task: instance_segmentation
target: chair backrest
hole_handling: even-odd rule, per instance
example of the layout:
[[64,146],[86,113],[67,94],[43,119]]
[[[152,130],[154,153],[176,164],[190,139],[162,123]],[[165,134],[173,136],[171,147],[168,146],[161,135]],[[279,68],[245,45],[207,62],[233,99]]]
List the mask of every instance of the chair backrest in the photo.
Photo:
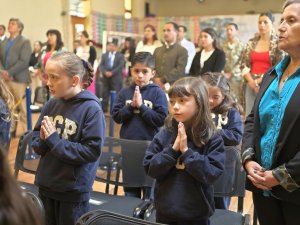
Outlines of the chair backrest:
[[218,179],[214,184],[214,195],[217,197],[234,197],[232,196],[238,197],[238,211],[242,213],[243,207],[243,201],[245,194],[245,184],[246,174],[243,168],[241,163],[240,152],[238,148],[234,146],[225,146],[225,168],[224,172]]
[[15,177],[17,177],[20,170],[27,173],[34,174],[36,173],[37,167],[39,162],[39,158],[34,159],[26,156],[29,156],[33,154],[31,145],[32,135],[32,131],[27,131],[22,135],[20,136],[18,145],[17,150],[14,167],[15,171],[14,173]]
[[33,204],[39,211],[42,216],[44,216],[44,206],[41,199],[39,198],[37,194],[31,191],[27,190],[23,191],[25,192],[25,196],[29,201],[33,203]]
[[77,220],[76,225],[117,225],[115,224],[122,225],[159,225],[159,223],[152,222],[143,220],[136,218],[130,217],[123,215],[102,210],[96,210],[87,213],[80,217],[78,221]]
[[35,103],[43,105],[46,103],[47,99],[47,91],[46,87],[38,86],[40,87],[36,87],[34,95],[34,100],[33,104],[37,104]]
[[[152,187],[153,179],[147,176],[145,172],[144,173],[143,162],[145,152],[151,141],[121,139],[112,137],[106,137],[105,141],[100,158],[100,162],[98,172],[97,170],[96,180],[108,184],[113,184],[118,189],[118,186],[139,187]],[[116,188],[113,194],[117,194],[117,190]],[[106,192],[107,194],[109,192],[107,187]]]

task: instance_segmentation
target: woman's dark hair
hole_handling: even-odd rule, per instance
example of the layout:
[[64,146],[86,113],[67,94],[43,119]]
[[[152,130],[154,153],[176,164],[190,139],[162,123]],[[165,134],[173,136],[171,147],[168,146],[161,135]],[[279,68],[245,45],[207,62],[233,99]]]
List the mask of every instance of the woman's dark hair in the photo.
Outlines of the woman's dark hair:
[[300,4],[300,0],[287,0],[284,4],[283,6],[283,10],[290,5],[296,3]]
[[11,174],[10,168],[8,164],[8,159],[7,161],[6,153],[0,145],[0,184],[1,182],[0,189],[0,224],[11,225],[20,225],[18,224],[27,225],[39,225],[43,224],[39,210],[27,199],[16,180]]
[[230,86],[227,79],[225,77],[222,73],[216,72],[207,72],[202,75],[203,80],[209,85],[214,87],[218,87],[224,97],[224,98],[221,104],[212,110],[214,113],[221,114],[226,113],[230,108],[234,107],[237,109],[239,109],[237,104],[233,99],[230,94]]
[[137,64],[139,63],[144,65],[152,69],[156,68],[155,67],[155,61],[154,57],[151,53],[147,52],[140,52],[136,53],[133,57],[132,62],[132,67],[133,67]]
[[[64,45],[64,42],[63,44],[61,34],[58,30],[54,29],[51,29],[47,31],[46,36],[48,36],[50,34],[54,34],[56,37],[57,38],[56,43],[55,50],[57,51],[61,49]],[[46,51],[48,52],[50,51],[52,47],[51,45],[47,43]]]
[[[153,39],[153,42],[157,40],[158,40],[155,27],[149,24],[147,24],[144,28],[145,31],[148,27],[149,28],[154,32],[153,38],[152,36]],[[144,36],[143,43],[143,44],[147,44],[147,40]]]
[[201,34],[202,32],[207,33],[212,37],[213,41],[213,47],[216,49],[220,49],[218,38],[216,31],[212,28],[208,27],[209,28],[206,28],[202,30],[201,29]]
[[[194,97],[198,108],[197,112],[192,120],[193,121],[188,131],[191,135],[191,139],[196,146],[200,147],[206,144],[215,132],[215,127],[211,118],[211,115],[209,107],[209,100],[207,87],[205,83],[201,78],[195,77],[185,77],[176,81],[171,87],[168,92],[169,98],[177,97],[192,96]],[[169,114],[165,122],[166,127],[174,132],[177,131],[177,123],[173,118],[171,114]]]
[[58,62],[59,63],[62,70],[70,77],[77,75],[81,78],[82,84],[82,86],[84,89],[88,87],[92,83],[94,74],[93,73],[94,71],[91,65],[87,62],[79,58],[76,54],[69,52],[59,52],[54,54],[53,54],[49,60],[53,60]]
[[[85,31],[82,31],[81,33],[85,38],[89,39],[89,33],[88,35],[87,31],[83,30]],[[86,44],[89,44],[89,40],[87,40]]]
[[269,18],[272,23],[274,23],[275,19],[273,15],[269,10],[268,12],[264,12],[259,15],[259,17],[265,16]]

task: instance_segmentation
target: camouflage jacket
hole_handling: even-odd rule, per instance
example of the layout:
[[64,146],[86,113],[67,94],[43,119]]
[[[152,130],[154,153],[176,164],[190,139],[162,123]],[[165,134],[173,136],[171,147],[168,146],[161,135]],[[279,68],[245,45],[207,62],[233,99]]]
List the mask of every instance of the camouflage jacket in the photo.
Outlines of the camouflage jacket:
[[225,73],[231,73],[234,77],[238,78],[241,77],[241,69],[240,65],[244,48],[244,45],[240,40],[236,39],[236,41],[232,44],[230,44],[230,42],[226,40],[222,45],[223,51],[225,52],[226,58],[226,62],[224,70]]

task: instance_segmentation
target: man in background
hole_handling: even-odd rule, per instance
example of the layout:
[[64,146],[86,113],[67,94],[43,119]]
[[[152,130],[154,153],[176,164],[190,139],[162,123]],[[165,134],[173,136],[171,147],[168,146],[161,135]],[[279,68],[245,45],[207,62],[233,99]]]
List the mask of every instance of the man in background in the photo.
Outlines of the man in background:
[[102,98],[102,108],[104,113],[108,112],[108,104],[110,95],[110,91],[115,90],[117,94],[121,90],[122,86],[122,72],[125,65],[125,60],[124,55],[117,51],[118,47],[117,40],[113,40],[107,43],[107,52],[102,55],[101,61],[99,67],[100,72],[101,70],[103,87]]
[[173,83],[180,78],[185,76],[185,68],[187,64],[188,55],[186,49],[180,45],[177,41],[178,32],[179,28],[177,24],[173,22],[169,22],[164,25],[163,32],[165,41],[163,46],[156,48],[154,52],[155,61],[156,67],[155,65],[156,75],[154,79],[154,82],[166,90]]
[[229,23],[226,28],[226,32],[227,38],[225,41],[222,45],[222,47],[225,53],[226,57],[226,63],[224,68],[224,72],[226,77],[229,81],[230,87],[230,91],[235,100],[240,104],[243,105],[242,99],[243,93],[242,77],[241,72],[240,65],[244,48],[244,46],[242,42],[238,39],[238,28],[237,24],[233,23]]
[[[19,105],[20,113],[20,117],[18,123],[21,127],[21,131],[25,132],[27,128],[26,107],[26,101],[21,99],[25,94],[26,87],[28,86],[31,81],[28,69],[30,58],[32,51],[30,41],[21,35],[24,28],[23,23],[17,18],[10,18],[8,26],[9,38],[5,39],[0,44],[0,75],[6,82],[11,91],[14,96],[16,102],[21,102]],[[13,136],[16,132],[16,128],[15,124],[11,124],[12,129],[11,130]]]
[[190,68],[194,57],[196,53],[196,51],[195,46],[193,42],[189,41],[186,39],[187,29],[185,26],[181,25],[179,25],[178,37],[178,41],[181,45],[182,46],[187,50],[188,54],[188,59],[187,64],[185,68],[185,73],[186,75],[189,74]]

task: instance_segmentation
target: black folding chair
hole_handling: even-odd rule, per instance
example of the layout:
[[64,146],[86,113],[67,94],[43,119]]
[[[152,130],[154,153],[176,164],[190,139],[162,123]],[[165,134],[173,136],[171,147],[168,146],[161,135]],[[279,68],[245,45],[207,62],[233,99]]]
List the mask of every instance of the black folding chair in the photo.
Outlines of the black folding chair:
[[47,88],[42,86],[39,86],[38,88],[37,86],[34,92],[34,99],[32,105],[30,106],[31,110],[31,112],[35,113],[36,112],[41,112],[41,110],[44,105],[47,101],[47,97],[48,93]]
[[[39,156],[35,159],[29,158],[28,156],[32,154],[31,139],[32,141],[32,131],[27,131],[22,135],[20,136],[16,154],[15,162],[14,167],[14,175],[17,180],[20,171],[31,174],[35,174],[39,161]],[[36,194],[38,193],[38,188],[34,184],[23,182],[19,182],[20,185],[23,190],[33,192]]]
[[24,192],[25,196],[38,210],[43,217],[44,215],[44,206],[41,199],[39,198],[37,193],[34,191],[29,190],[25,190]]
[[[101,154],[99,168],[95,180],[106,184],[106,193],[93,191],[91,194],[90,205],[90,210],[99,209],[108,210],[125,215],[139,217],[143,217],[142,214],[150,202],[138,198],[123,196],[117,196],[118,187],[123,186],[138,187],[151,186],[153,180],[147,176],[144,171],[142,162],[146,149],[150,142],[148,141],[142,141],[124,140],[116,138],[107,137]],[[17,177],[20,170],[26,173],[35,174],[40,159],[26,159],[26,153],[32,150],[31,147],[32,132],[30,131],[24,134],[20,137],[17,152],[15,163],[15,176]],[[22,182],[20,183],[21,188],[26,191],[30,191],[38,194],[38,187],[33,184]],[[110,186],[114,186],[114,194],[109,194]],[[122,174],[126,174],[126,176],[122,178]],[[121,168],[123,164],[125,168]]]
[[[211,225],[250,225],[250,214],[243,215],[243,200],[245,196],[245,173],[242,169],[239,150],[235,147],[226,146],[225,149],[226,158],[225,163],[225,170],[221,177],[214,183],[214,193],[215,197],[238,197],[238,203],[237,212],[231,211],[230,210],[216,209],[214,214],[210,218]],[[155,221],[155,209],[152,203],[146,210],[144,214],[144,220]]]
[[225,153],[226,157],[225,162],[225,170],[221,177],[214,183],[214,195],[217,197],[237,197],[238,199],[236,212],[228,210],[220,209],[216,209],[214,215],[210,218],[211,222],[211,225],[220,225],[218,224],[227,225],[250,225],[250,214],[243,214],[243,205],[245,194],[245,182],[246,174],[241,164],[240,152],[238,148],[233,146],[225,146]]
[[[152,187],[153,179],[147,176],[144,171],[143,164],[143,160],[146,150],[150,143],[150,141],[143,141],[129,140],[110,137],[107,137],[100,157],[100,165],[95,180],[106,184],[106,189],[105,193],[92,191],[90,204],[91,210],[99,209],[113,212],[124,215],[136,217],[143,217],[144,211],[150,203],[149,199],[143,200],[138,198],[126,196],[117,196],[118,188],[120,187]],[[110,187],[113,187],[113,194],[109,194]]]
[[115,213],[107,211],[101,210],[94,210],[96,211],[89,212],[80,217],[76,224],[77,225],[159,225],[159,223],[152,222],[143,220],[136,218],[130,217]]

